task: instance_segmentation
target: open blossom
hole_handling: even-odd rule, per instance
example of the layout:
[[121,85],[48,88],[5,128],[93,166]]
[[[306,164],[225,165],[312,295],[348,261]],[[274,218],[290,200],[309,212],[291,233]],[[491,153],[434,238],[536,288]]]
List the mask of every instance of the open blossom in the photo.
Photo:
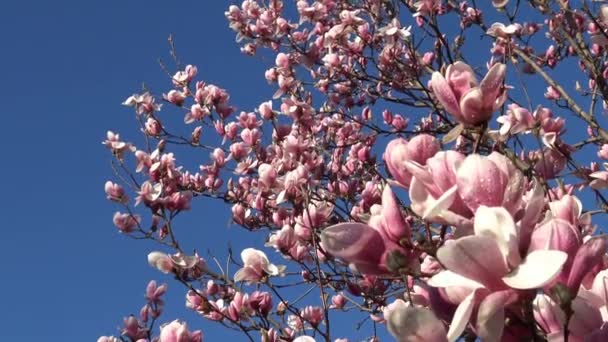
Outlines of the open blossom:
[[149,265],[156,268],[165,274],[177,271],[186,271],[195,268],[204,268],[205,264],[202,258],[195,254],[194,256],[188,256],[178,252],[177,254],[169,255],[165,253],[157,251],[155,251],[148,254],[148,261]]
[[514,24],[505,25],[501,23],[493,23],[490,28],[486,32],[487,34],[494,37],[507,38],[512,36],[521,34],[522,30],[522,26],[516,23]]
[[457,121],[466,125],[474,126],[488,121],[491,117],[493,112],[499,108],[505,102],[507,95],[503,83],[506,71],[506,65],[498,63],[492,66],[482,81],[479,84],[473,70],[469,65],[459,61],[453,64],[449,65],[444,76],[438,72],[434,72],[430,83],[434,93],[438,100],[447,112],[453,116]]
[[177,319],[172,322],[161,326],[160,338],[159,342],[202,342],[202,332],[199,330],[190,332],[186,323],[180,323]]
[[251,248],[246,248],[241,253],[241,258],[243,262],[243,267],[236,272],[234,276],[234,281],[245,281],[249,283],[261,282],[268,276],[277,276],[281,275],[285,267],[283,266],[278,266],[270,263],[264,252]]
[[175,73],[172,79],[173,82],[175,86],[182,86],[186,85],[196,76],[197,72],[197,67],[192,65],[187,65],[184,70],[181,70]]
[[143,94],[134,94],[126,99],[122,104],[126,106],[133,107],[136,109],[137,114],[144,114],[142,113],[150,114],[161,109],[162,104],[156,104],[155,99],[148,91]]
[[489,207],[481,206],[476,210],[474,222],[474,235],[464,237],[448,242],[437,251],[437,258],[446,269],[429,279],[428,285],[441,288],[462,287],[468,289],[470,293],[461,301],[452,321],[448,334],[448,340],[453,341],[461,334],[474,311],[473,307],[477,306],[477,334],[484,340],[500,340],[504,326],[504,307],[514,300],[516,294],[515,290],[534,289],[542,288],[557,277],[569,255],[559,250],[534,250],[523,256],[520,252],[520,233],[508,211],[501,207]]
[[125,203],[129,200],[125,193],[123,187],[118,184],[114,183],[108,180],[105,184],[104,189],[106,193],[107,197],[107,199],[121,203]]
[[504,206],[510,213],[514,214],[520,209],[524,187],[524,178],[522,173],[515,167],[511,161],[495,151],[488,156],[473,154],[465,157],[454,151],[439,152],[438,154],[427,161],[427,166],[423,167],[415,162],[407,162],[408,168],[414,175],[410,189],[410,198],[412,202],[412,209],[424,218],[438,223],[451,224],[464,228],[470,226],[469,220],[474,212],[481,206]]
[[122,160],[125,152],[135,152],[136,148],[130,143],[125,142],[121,140],[119,134],[111,131],[107,131],[107,139],[103,143],[107,148],[111,150],[118,159]]
[[533,129],[536,123],[535,119],[531,113],[525,108],[521,107],[516,104],[511,104],[507,106],[508,108],[505,115],[498,117],[496,121],[502,124],[499,133],[504,136],[510,134],[514,135],[523,132],[528,132]]
[[129,233],[135,230],[138,226],[141,220],[141,218],[137,215],[133,215],[128,213],[124,213],[116,212],[113,217],[113,223],[121,232],[125,233]]

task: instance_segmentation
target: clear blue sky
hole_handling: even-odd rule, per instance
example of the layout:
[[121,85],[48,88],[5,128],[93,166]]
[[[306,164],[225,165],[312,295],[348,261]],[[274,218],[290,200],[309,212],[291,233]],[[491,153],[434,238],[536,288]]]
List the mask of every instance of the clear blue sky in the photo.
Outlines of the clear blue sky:
[[[202,79],[228,89],[240,109],[251,110],[275,92],[264,82],[263,71],[272,61],[262,57],[248,58],[241,54],[223,15],[231,1],[212,0],[158,1],[130,0],[87,1],[5,0],[0,14],[0,99],[3,122],[0,143],[2,147],[0,212],[1,216],[0,257],[3,262],[0,290],[0,341],[94,341],[98,336],[115,333],[123,316],[137,312],[143,304],[143,292],[149,278],[169,283],[168,305],[163,319],[185,318],[193,328],[203,328],[208,341],[240,337],[200,319],[184,309],[184,289],[147,265],[146,254],[154,248],[150,243],[134,241],[118,234],[112,224],[112,214],[117,208],[105,200],[102,184],[111,177],[110,155],[101,144],[107,129],[118,131],[128,140],[137,140],[139,136],[131,110],[119,104],[145,82],[157,93],[168,90],[170,84],[156,62],[158,57],[169,60],[167,37],[173,32],[182,62],[197,64]],[[229,207],[210,201],[197,201],[194,214],[189,214],[180,221],[180,235],[203,253],[209,248],[220,256],[231,239],[236,250],[249,245],[262,245],[263,235],[245,235],[229,224]]]
[[[149,278],[169,282],[169,299],[165,319],[186,318],[193,327],[203,328],[209,340],[216,340],[220,330],[184,310],[184,289],[147,265],[146,256],[153,246],[149,243],[131,240],[117,233],[112,224],[112,214],[117,208],[106,201],[102,185],[111,175],[109,154],[101,144],[108,128],[134,140],[139,138],[132,110],[119,105],[125,98],[139,89],[143,81],[157,92],[166,91],[171,85],[157,63],[158,56],[169,60],[167,37],[173,32],[183,62],[198,65],[200,77],[228,89],[241,109],[250,110],[272,94],[263,77],[265,61],[245,57],[240,52],[223,14],[230,1],[148,1],[138,0],[83,1],[4,1],[0,15],[0,40],[3,48],[0,57],[0,96],[2,119],[0,176],[2,180],[0,256],[3,264],[0,286],[0,341],[95,341],[98,335],[115,333],[123,316],[138,312],[143,303],[143,292]],[[206,202],[196,204],[202,211],[181,221],[184,238],[197,242],[199,251],[215,245],[217,253],[225,250],[228,236],[239,247],[238,229],[228,227],[229,207]],[[250,243],[262,244],[264,236],[249,236]]]

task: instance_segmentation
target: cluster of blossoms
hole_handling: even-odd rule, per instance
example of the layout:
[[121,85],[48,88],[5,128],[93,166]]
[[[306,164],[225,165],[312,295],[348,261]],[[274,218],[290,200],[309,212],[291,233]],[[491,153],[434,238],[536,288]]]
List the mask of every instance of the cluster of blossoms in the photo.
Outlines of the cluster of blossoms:
[[138,317],[131,315],[123,320],[123,327],[121,330],[120,337],[108,336],[103,336],[99,337],[98,342],[122,342],[126,340],[137,342],[202,342],[202,331],[199,330],[190,332],[186,323],[175,320],[169,323],[161,325],[159,336],[153,337],[152,327],[163,311],[164,303],[162,296],[166,293],[167,285],[165,284],[158,286],[156,281],[150,281],[146,287],[145,298],[147,302],[141,309]]
[[[189,64],[170,77],[171,88],[159,97],[148,92],[132,95],[122,104],[133,107],[145,140],[140,144],[123,141],[118,133],[108,132],[104,145],[112,152],[117,180],[105,183],[106,197],[121,208],[112,219],[119,232],[140,239],[154,240],[166,249],[149,253],[148,264],[185,285],[186,307],[205,319],[242,332],[247,339],[274,342],[347,341],[329,318],[347,312],[368,323],[367,341],[380,341],[377,325],[383,325],[397,341],[455,341],[462,337],[487,341],[608,341],[608,240],[594,225],[608,210],[603,190],[608,187],[608,135],[598,114],[608,106],[608,7],[562,1],[495,1],[482,6],[473,1],[409,0],[314,1],[244,0],[240,6],[233,5],[224,13],[245,55],[271,54],[273,62],[263,75],[276,92],[253,111],[237,111],[227,90],[198,80],[198,68]],[[228,256],[227,265],[236,265],[236,272],[207,263],[197,252],[187,252],[174,219],[188,210],[197,197],[215,198],[229,204],[233,222],[254,234],[265,234],[267,249],[244,248],[240,262]],[[119,336],[135,341],[202,341],[201,331],[190,332],[186,323],[175,321],[161,326],[159,337],[153,338],[150,327],[162,312],[165,287],[150,283],[139,319],[128,317]],[[185,146],[199,151],[196,171],[179,165],[176,152]],[[188,134],[181,136],[164,115],[167,108],[182,113]],[[490,56],[484,68],[473,67],[483,45]],[[483,41],[468,52],[466,38],[481,36]],[[443,20],[461,25],[457,30],[444,30]],[[528,22],[518,22],[517,13],[532,12]],[[543,85],[526,87],[527,78],[537,78]],[[115,337],[103,337],[98,341],[120,341]],[[568,81],[558,76],[566,69]]]

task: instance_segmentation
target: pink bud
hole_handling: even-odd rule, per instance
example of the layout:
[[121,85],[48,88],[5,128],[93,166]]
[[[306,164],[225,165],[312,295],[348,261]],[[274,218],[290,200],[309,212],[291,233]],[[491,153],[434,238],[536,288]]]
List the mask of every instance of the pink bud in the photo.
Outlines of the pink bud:
[[597,265],[603,260],[604,256],[608,250],[608,240],[605,235],[602,235],[591,238],[580,247],[575,256],[567,284],[568,288],[574,293],[577,293],[581,283],[587,274]]
[[177,106],[182,106],[186,98],[186,97],[181,91],[175,90],[170,90],[169,93],[164,96],[166,100],[173,104]]
[[337,294],[333,296],[332,295],[331,303],[332,301],[331,308],[332,308],[340,310],[345,306],[346,302],[346,301],[345,297],[341,294]]

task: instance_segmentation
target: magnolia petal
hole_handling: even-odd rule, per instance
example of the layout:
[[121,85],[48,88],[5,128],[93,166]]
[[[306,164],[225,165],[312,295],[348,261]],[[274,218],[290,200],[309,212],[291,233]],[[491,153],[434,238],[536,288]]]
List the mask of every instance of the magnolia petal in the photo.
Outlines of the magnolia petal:
[[460,336],[466,327],[469,321],[474,307],[475,291],[473,291],[459,304],[455,312],[447,334],[447,338],[449,342],[456,341]]
[[431,183],[432,185],[433,179],[433,178],[429,171],[422,165],[414,161],[407,160],[403,162],[408,171],[415,177],[416,177],[421,181],[424,183]]
[[447,191],[438,199],[432,203],[426,209],[422,216],[423,219],[431,218],[436,216],[440,216],[442,212],[450,208],[454,201],[457,195],[457,191],[458,189],[456,185],[455,185]]
[[501,252],[504,256],[509,265],[518,265],[521,260],[518,248],[519,241],[517,235],[517,230],[511,214],[504,207],[487,207],[482,205],[476,210],[474,221],[474,226],[475,234],[481,236],[488,236],[494,239],[498,245]]
[[568,256],[567,254],[561,251],[551,250],[539,250],[529,253],[519,266],[509,274],[502,278],[505,283],[512,288],[517,289],[533,289],[543,287],[554,279],[559,273]]
[[505,314],[504,307],[512,296],[513,292],[511,291],[501,291],[499,292],[495,292],[487,296],[480,304],[478,308],[476,324],[477,322],[477,334],[482,341],[500,341],[502,336],[505,325]]
[[585,276],[598,264],[603,260],[604,256],[608,250],[608,240],[606,235],[601,235],[588,239],[578,250],[574,258],[572,267],[568,278],[567,285],[569,289],[578,289]]
[[445,288],[446,287],[458,287],[473,288],[473,289],[485,287],[480,283],[462,276],[449,270],[445,270],[440,272],[436,274],[427,281],[427,284],[433,287]]
[[387,306],[384,312],[384,316],[386,320],[389,332],[400,342],[447,341],[446,336],[445,327],[430,309],[408,306],[402,299],[399,299]]
[[498,63],[493,65],[487,73],[484,78],[481,82],[479,87],[484,96],[483,99],[484,104],[483,107],[486,108],[492,108],[495,101],[501,90],[503,82],[505,78],[506,72],[506,64]]
[[514,165],[512,161],[505,156],[497,152],[492,152],[488,157],[506,176],[507,180],[505,185],[502,206],[506,208],[511,213],[515,213],[520,209],[524,191],[525,191],[525,178],[521,171]]
[[543,188],[539,182],[536,179],[533,186],[532,193],[526,204],[524,214],[519,223],[520,227],[520,235],[519,239],[520,243],[520,250],[527,250],[532,232],[539,220],[545,205]]
[[459,122],[462,117],[462,115],[458,101],[450,86],[445,78],[438,72],[433,72],[431,80],[431,86],[434,93],[438,100],[447,112],[455,116]]
[[348,262],[365,261],[372,263],[378,262],[384,250],[384,245],[381,237],[378,231],[367,225],[360,223],[342,223],[326,228],[321,234],[321,243],[324,249],[330,254],[336,257],[341,258]]
[[485,236],[466,236],[454,241],[447,243],[437,251],[437,257],[444,266],[451,271],[478,282],[489,288],[497,288],[504,287],[500,279],[509,272],[504,258],[493,238]]
[[244,264],[248,265],[257,264],[264,266],[269,264],[269,261],[266,255],[261,251],[257,250],[253,248],[245,248],[241,253],[241,258]]
[[[459,90],[467,90],[468,88],[477,86],[478,84],[474,71],[471,66],[461,61],[457,61],[447,67],[446,72],[446,78],[451,85]],[[459,93],[462,94],[463,92]]]
[[480,205],[494,207],[498,207],[502,206],[504,198],[504,191],[508,181],[507,176],[490,158],[476,154],[470,154],[462,163],[457,172],[457,177],[458,191],[460,196],[469,209],[474,213]]
[[430,207],[434,200],[434,198],[429,193],[423,183],[419,181],[417,177],[412,177],[409,190],[409,195],[411,202],[411,208],[417,215],[422,216],[426,212],[426,208]]
[[409,239],[411,233],[409,224],[404,219],[400,209],[390,186],[386,185],[383,191],[382,198],[382,210],[381,214],[383,218],[384,222],[383,226],[385,231],[393,241],[398,242],[402,238]]
[[590,332],[601,327],[603,322],[601,312],[584,299],[577,297],[572,302],[572,309],[576,314],[572,316],[568,326],[571,333],[575,336],[585,336]]
[[462,113],[464,123],[473,126],[486,122],[492,117],[492,107],[486,107],[484,95],[480,88],[474,87],[465,93],[460,100],[460,106]]

